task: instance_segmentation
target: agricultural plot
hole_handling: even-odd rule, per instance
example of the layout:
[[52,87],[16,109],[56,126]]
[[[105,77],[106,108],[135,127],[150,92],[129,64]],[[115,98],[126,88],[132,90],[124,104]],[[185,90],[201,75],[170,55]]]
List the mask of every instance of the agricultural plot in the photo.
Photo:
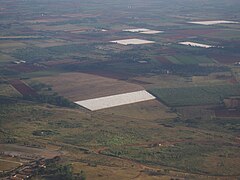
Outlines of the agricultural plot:
[[11,80],[10,83],[16,90],[24,96],[36,96],[37,94],[35,91],[23,82],[21,80],[15,79],[17,80]]
[[166,59],[175,64],[209,64],[214,63],[213,59],[209,58],[205,56],[197,56],[187,55],[189,56],[185,55],[179,55],[177,56],[166,56]]
[[0,47],[0,48],[2,51],[10,49],[22,48],[23,47],[27,45],[23,43],[18,41],[8,40],[1,40]]
[[210,104],[216,105],[222,103],[223,99],[230,96],[239,96],[240,94],[240,85],[238,84],[236,85],[227,85],[205,86],[194,87],[174,88],[152,89],[150,92],[158,98],[167,105],[170,106],[182,106],[201,105],[212,105]]
[[190,46],[193,47],[209,48],[214,47],[216,46],[213,46],[205,44],[198,43],[192,42],[180,42],[177,44]]
[[137,91],[144,90],[141,86],[114,79],[110,78],[107,78],[95,75],[88,74],[82,73],[64,73],[55,76],[36,78],[32,79],[32,81],[36,81],[44,83],[49,85],[52,86],[53,90],[63,96],[73,101],[77,101],[96,98],[114,95],[115,94],[119,94]]
[[212,55],[212,59],[213,58],[220,63],[225,64],[234,64],[239,61],[237,60],[240,59],[236,56],[235,56],[224,54],[218,55],[220,54],[215,54],[217,55]]
[[[59,149],[55,149],[41,148],[31,147],[23,146],[15,144],[0,144],[1,151],[8,153],[17,157],[21,156],[24,157],[29,157],[30,160],[33,157],[41,157],[52,158],[56,156],[61,154],[63,152],[59,151],[56,151]],[[19,164],[21,164],[20,161]]]
[[10,85],[8,84],[0,84],[0,96],[14,97],[18,97],[22,95]]
[[70,43],[72,43],[64,40],[58,39],[47,39],[49,40],[44,40],[31,42],[31,44],[32,44],[38,47],[43,48],[58,46],[62,46]]
[[[237,120],[240,116],[240,111],[238,110],[233,110],[229,109],[231,110],[225,109],[216,109],[215,112],[215,116],[217,117],[224,118],[222,117],[227,118],[237,118]],[[234,128],[234,127],[235,126],[231,127]],[[238,128],[236,127],[235,127],[236,129]],[[235,125],[238,126],[240,125]]]
[[135,92],[131,92],[129,93],[120,94],[109,96],[92,99],[85,100],[83,101],[79,101],[75,102],[75,103],[84,107],[92,111],[114,107],[124,105],[140,102],[151,100],[155,99],[155,97],[145,91],[139,91]]
[[148,44],[152,44],[156,42],[152,41],[151,41],[139,39],[126,39],[124,40],[120,40],[110,41],[110,42],[119,44],[124,45],[135,45]]
[[122,117],[126,117],[130,118],[141,119],[145,121],[148,120],[156,120],[163,119],[163,120],[175,118],[178,116],[173,112],[170,112],[169,108],[160,102],[156,100],[148,100],[150,101],[146,101],[132,104],[125,105],[123,106],[113,107],[108,109],[104,109],[98,112],[103,113],[110,115],[114,114],[115,115]]
[[0,63],[4,62],[8,62],[16,60],[14,58],[6,54],[4,54],[0,53]]
[[0,36],[0,40],[12,40],[27,39],[38,39],[43,37],[40,36]]
[[188,22],[192,24],[206,25],[210,25],[223,24],[237,24],[240,22],[232,21],[218,20],[214,20],[216,21],[198,21]]
[[34,62],[34,61],[39,63],[39,61],[47,61],[50,59],[58,58],[59,59],[64,59],[64,55],[65,56],[72,54],[80,54],[78,53],[84,54],[84,55],[89,53],[90,51],[94,49],[94,46],[88,45],[82,46],[84,45],[78,44],[71,44],[56,46],[52,46],[50,42],[49,46],[51,47],[47,47],[43,48],[34,46],[25,48],[19,49],[16,50],[11,53],[12,56],[18,59],[23,60],[30,62]]
[[66,32],[81,30],[84,28],[82,27],[77,25],[71,24],[58,25],[54,26],[42,25],[43,24],[39,25],[33,25],[29,27],[32,28],[34,30],[49,31],[66,31]]
[[210,34],[205,34],[201,36],[207,38],[211,38],[218,39],[219,41],[221,40],[228,41],[235,40],[235,41],[240,39],[240,35],[239,30],[231,29],[224,29],[220,30]]
[[4,171],[6,171],[14,169],[23,164],[23,163],[18,162],[11,159],[3,158],[3,160],[0,156],[0,173]]
[[156,76],[142,77],[138,77],[132,78],[130,82],[134,82],[139,84],[143,86],[146,89],[166,88],[173,88],[192,87],[197,85],[200,86],[209,86],[210,83],[212,85],[210,86],[233,84],[229,81],[233,78],[231,72],[224,72],[222,73],[215,73],[209,74],[207,77],[206,75],[202,76],[185,77],[181,77],[174,75],[169,74],[167,75]]
[[61,18],[44,18],[31,20],[27,20],[24,22],[29,23],[35,24],[40,23],[52,23],[66,21],[67,19],[68,18],[63,18],[59,17]]

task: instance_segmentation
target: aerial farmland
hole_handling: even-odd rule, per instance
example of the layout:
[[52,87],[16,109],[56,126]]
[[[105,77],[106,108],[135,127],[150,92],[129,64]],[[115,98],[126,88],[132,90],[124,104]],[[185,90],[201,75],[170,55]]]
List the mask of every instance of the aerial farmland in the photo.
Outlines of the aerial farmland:
[[240,0],[221,0],[217,1],[207,0],[173,0],[169,1],[161,0],[117,0],[113,1],[81,0],[36,0],[32,1],[20,0],[16,1],[2,0],[0,4],[0,149],[0,179],[55,179],[64,180],[107,179],[111,180],[128,179],[144,180],[159,179],[204,179],[223,180],[239,179],[240,155],[240,33]]

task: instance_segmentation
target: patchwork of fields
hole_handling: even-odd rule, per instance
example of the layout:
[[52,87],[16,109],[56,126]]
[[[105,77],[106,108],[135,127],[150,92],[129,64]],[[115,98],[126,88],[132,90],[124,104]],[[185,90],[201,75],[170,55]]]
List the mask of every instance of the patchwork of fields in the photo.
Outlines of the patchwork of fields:
[[239,0],[198,1],[188,0],[174,0],[170,1],[158,0],[113,0],[87,0],[15,1],[1,0],[0,11],[0,151],[0,178],[43,179],[128,179],[150,180],[155,179],[211,179],[216,180],[239,179],[240,155],[240,112],[239,106],[240,88],[240,35]]

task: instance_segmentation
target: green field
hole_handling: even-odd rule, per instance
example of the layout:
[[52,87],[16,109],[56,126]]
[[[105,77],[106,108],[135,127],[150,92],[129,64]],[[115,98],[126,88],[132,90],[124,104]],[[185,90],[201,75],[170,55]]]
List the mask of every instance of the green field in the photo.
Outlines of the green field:
[[238,84],[236,85],[226,85],[208,86],[204,86],[181,88],[175,88],[153,89],[149,91],[152,93],[163,102],[169,106],[181,106],[200,105],[207,105],[214,104],[216,105],[222,103],[223,99],[228,97],[231,96],[239,96],[240,94],[240,85]]
[[205,56],[199,56],[183,55],[179,55],[177,56],[167,56],[167,59],[173,63],[176,64],[205,64],[214,63],[212,59]]
[[[147,1],[141,0],[23,0],[16,1],[0,0],[0,152],[0,179],[12,179],[9,174],[20,173],[21,168],[8,172],[7,171],[21,164],[13,162],[22,162],[24,167],[29,167],[28,158],[36,153],[45,158],[52,156],[61,156],[59,161],[29,174],[34,179],[95,180],[116,180],[127,179],[150,180],[158,179],[165,180],[195,179],[204,180],[240,179],[240,131],[238,97],[240,97],[240,69],[237,62],[240,62],[240,24],[199,25],[190,23],[190,21],[223,20],[240,22],[239,10],[240,0],[151,0]],[[154,95],[157,99],[94,111],[89,110],[77,105],[72,101],[104,96],[131,92],[131,86],[141,89],[145,89]],[[125,39],[137,39],[154,41],[154,44],[124,45],[111,42]],[[180,45],[179,42],[195,42],[217,46],[213,48],[203,48]],[[145,28],[155,31],[163,31],[156,34],[147,34],[136,32],[124,32],[125,29],[139,29]],[[236,96],[229,104],[223,99],[231,96]],[[16,153],[15,158],[8,155],[9,151]],[[30,161],[38,163],[38,158]],[[235,103],[236,107],[228,107]]]

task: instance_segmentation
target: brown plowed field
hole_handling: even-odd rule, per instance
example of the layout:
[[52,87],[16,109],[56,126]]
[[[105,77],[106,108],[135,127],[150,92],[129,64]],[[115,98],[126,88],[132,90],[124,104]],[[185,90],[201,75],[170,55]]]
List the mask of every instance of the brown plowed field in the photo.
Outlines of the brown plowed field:
[[234,110],[222,109],[219,109],[215,110],[215,113],[216,117],[240,117],[240,110]]
[[238,59],[240,58],[231,56],[217,55],[213,55],[212,58],[213,58],[219,62],[219,63],[228,64],[235,64],[233,63],[240,61]]
[[166,37],[173,40],[184,39],[191,36],[196,36],[209,34],[218,32],[218,30],[212,29],[194,29],[190,30],[175,30],[167,32],[170,34],[166,34],[165,37]]
[[35,91],[23,82],[21,80],[15,79],[17,80],[10,80],[9,83],[19,92],[23,95],[27,96],[31,95],[29,96],[36,96],[37,94]]
[[171,62],[166,58],[162,56],[158,56],[156,59],[160,61],[161,63],[166,64],[174,64]]
[[56,76],[37,78],[33,80],[39,81],[43,83],[48,84],[52,86],[54,91],[58,92],[61,95],[70,99],[71,100],[76,101],[88,99],[92,98],[96,98],[106,96],[136,91],[141,90],[144,88],[138,85],[129,83],[119,80],[104,77],[90,74],[80,73],[64,73]]

